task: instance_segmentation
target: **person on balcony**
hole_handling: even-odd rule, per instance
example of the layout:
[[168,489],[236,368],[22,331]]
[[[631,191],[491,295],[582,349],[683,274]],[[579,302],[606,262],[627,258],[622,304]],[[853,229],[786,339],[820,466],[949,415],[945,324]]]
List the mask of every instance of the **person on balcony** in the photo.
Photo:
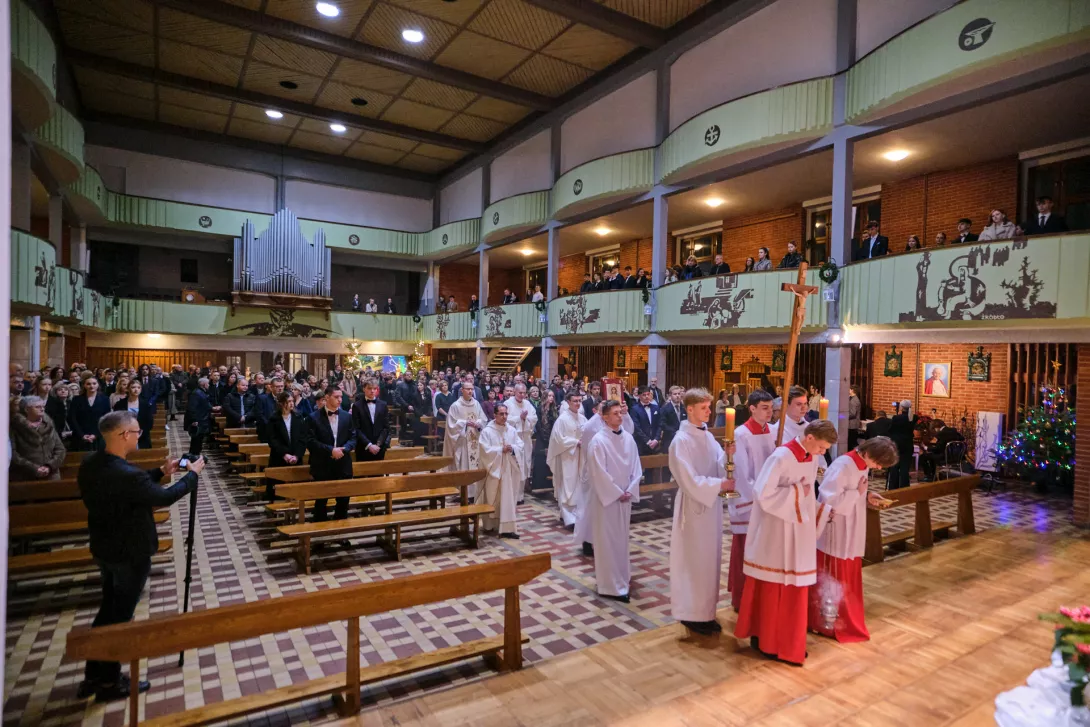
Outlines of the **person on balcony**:
[[1052,213],[1054,202],[1048,195],[1036,198],[1037,215],[1026,221],[1024,231],[1026,235],[1056,234],[1068,231],[1068,227],[1064,217]]
[[711,276],[725,275],[730,274],[731,270],[729,264],[725,263],[721,254],[717,254],[714,258],[714,262],[708,274]]
[[502,301],[502,305],[505,305],[518,303],[518,296],[513,293],[509,288],[504,288],[504,295]]
[[947,242],[947,236],[945,232],[941,231],[936,234],[934,246],[940,248],[946,246]]
[[353,312],[361,312],[361,304],[360,299],[358,293],[354,295],[351,308]]
[[474,293],[471,297],[468,307],[468,311],[471,312],[479,311],[480,307],[480,303],[476,295]]
[[979,237],[979,241],[992,241],[1010,239],[1014,238],[1015,234],[1015,224],[1009,221],[1004,211],[998,208],[991,211],[991,222],[982,232]]
[[636,288],[641,289],[646,289],[652,287],[650,271],[648,271],[642,267],[638,269],[636,279]]
[[756,260],[751,256],[746,258],[744,270],[743,272],[751,272],[755,270]]
[[679,275],[679,279],[684,280],[690,280],[702,277],[703,273],[698,264],[695,257],[690,255],[686,261],[686,264]]
[[369,298],[369,300],[365,307],[365,312],[370,313],[378,313],[378,307],[376,303],[374,298]]
[[621,287],[623,289],[633,289],[637,288],[637,278],[633,275],[631,266],[625,266]]
[[958,230],[958,235],[950,242],[953,244],[961,244],[978,241],[978,235],[971,232],[972,221],[967,218],[960,218],[957,224]]
[[758,250],[758,255],[757,260],[754,266],[754,271],[767,271],[772,269],[772,265],[771,261],[769,248],[765,247],[760,247]]
[[544,302],[544,296],[540,285],[535,285],[533,291],[531,299],[532,303]]
[[923,246],[918,235],[913,234],[908,237],[905,248],[905,252],[910,252],[922,250]]
[[455,313],[459,311],[459,306],[455,298],[456,297],[452,295],[448,297],[446,309],[448,313]]
[[396,310],[392,298],[388,298],[385,307],[384,305],[383,313],[388,314],[396,314]]
[[595,291],[595,284],[590,273],[586,273],[582,284],[580,288],[580,294],[583,294]]
[[887,237],[879,234],[879,222],[876,220],[871,220],[868,224],[866,233],[861,242],[856,254],[856,260],[867,260],[887,255],[889,250],[889,242]]

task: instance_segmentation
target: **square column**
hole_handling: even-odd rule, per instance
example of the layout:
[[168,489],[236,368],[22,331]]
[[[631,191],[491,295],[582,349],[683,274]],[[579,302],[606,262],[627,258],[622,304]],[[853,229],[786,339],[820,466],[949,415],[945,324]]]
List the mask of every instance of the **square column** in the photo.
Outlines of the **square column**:
[[[851,262],[852,244],[854,140],[839,138],[834,143],[834,155],[832,199],[832,223],[829,240],[829,258],[834,260],[840,268]],[[840,278],[832,284],[836,301],[829,304],[828,326],[833,327],[841,326],[839,302]]]
[[541,378],[549,382],[559,371],[559,360],[556,342],[550,337],[542,338],[541,349]]
[[479,275],[478,298],[481,309],[488,307],[489,303],[488,299],[489,289],[489,255],[488,250],[481,250],[479,254]]
[[558,297],[559,249],[559,229],[555,227],[550,227],[548,231],[547,264],[547,284],[544,292],[546,301],[550,301]]
[[481,340],[477,341],[475,356],[475,368],[482,369],[486,368],[488,349],[483,346]]
[[47,345],[47,366],[63,365],[64,361],[64,351],[65,337],[62,335],[49,335]]
[[[661,192],[653,196],[653,228],[652,273],[652,288],[658,288],[663,284],[667,263],[667,253],[670,240],[668,221],[668,200]],[[653,319],[652,330],[656,330]]]
[[835,457],[848,451],[848,431],[849,381],[851,369],[851,348],[828,343],[826,350],[825,378],[823,395],[829,402],[829,420],[836,424],[838,435],[837,445],[831,455]]
[[[25,231],[29,232],[31,224],[32,186],[31,153],[30,148],[27,144],[20,142],[13,142],[11,148],[11,155],[10,226]],[[11,138],[9,133],[6,138]]]
[[85,223],[71,226],[70,231],[70,240],[72,260],[71,259],[72,267],[87,274],[89,273],[89,249],[87,243]]
[[667,362],[667,350],[665,345],[648,345],[648,382],[653,378],[658,378],[660,388],[667,390],[671,384],[667,376],[666,364]]
[[29,364],[28,371],[38,371],[41,367],[41,349],[42,347],[41,320],[40,316],[32,316],[32,327],[30,331]]
[[419,315],[426,315],[434,314],[436,309],[436,298],[438,294],[439,279],[440,267],[433,262],[428,262],[427,271],[423,274],[425,279],[419,306]]

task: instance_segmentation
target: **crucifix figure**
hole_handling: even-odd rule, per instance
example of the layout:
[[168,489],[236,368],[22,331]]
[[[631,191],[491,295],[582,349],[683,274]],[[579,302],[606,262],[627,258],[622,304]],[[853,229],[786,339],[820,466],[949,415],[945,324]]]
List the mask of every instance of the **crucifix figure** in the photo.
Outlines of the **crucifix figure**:
[[[818,293],[819,287],[805,285],[805,278],[808,267],[807,262],[801,262],[798,270],[797,283],[786,283],[782,284],[782,290],[794,294],[789,343],[786,354],[786,369],[783,390],[786,397],[793,383],[795,360],[799,335],[804,322],[806,307],[806,300],[809,295]],[[781,445],[786,427],[781,424],[778,428],[776,447]]]

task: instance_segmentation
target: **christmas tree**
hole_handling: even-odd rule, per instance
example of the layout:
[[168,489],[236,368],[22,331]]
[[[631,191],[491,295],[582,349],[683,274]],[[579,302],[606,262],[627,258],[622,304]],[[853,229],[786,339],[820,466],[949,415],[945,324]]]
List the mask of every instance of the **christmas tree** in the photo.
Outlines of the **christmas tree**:
[[[1011,473],[1040,483],[1069,481],[1074,465],[1075,437],[1075,410],[1068,402],[1065,389],[1051,382],[1041,388],[1042,399],[1040,405],[1022,410],[1024,420],[1009,435],[1006,441],[997,448],[996,456],[999,463]],[[1059,364],[1054,362],[1054,368],[1058,370]]]
[[409,371],[416,372],[422,370],[427,371],[430,367],[429,357],[425,354],[425,344],[421,341],[417,341],[412,357],[408,364]]

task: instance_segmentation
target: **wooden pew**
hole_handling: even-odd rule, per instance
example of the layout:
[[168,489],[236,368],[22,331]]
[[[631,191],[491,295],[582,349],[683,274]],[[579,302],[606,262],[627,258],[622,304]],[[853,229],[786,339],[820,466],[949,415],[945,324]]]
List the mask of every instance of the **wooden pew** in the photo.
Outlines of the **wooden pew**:
[[[286,537],[298,540],[297,557],[303,572],[310,574],[311,539],[315,537],[357,535],[370,531],[381,530],[376,542],[396,559],[401,560],[401,528],[406,525],[429,525],[455,520],[460,522],[459,532],[470,546],[477,548],[481,516],[495,511],[491,505],[471,505],[468,501],[468,487],[484,478],[484,470],[467,471],[286,484],[279,486],[276,492],[286,499],[296,501],[299,514],[299,523],[279,526],[276,530]],[[385,514],[317,522],[305,522],[305,501],[323,498],[384,495]],[[461,491],[461,506],[419,511],[392,511],[394,494],[434,489],[439,487],[458,487]]]
[[[913,550],[933,548],[935,533],[948,534],[951,528],[956,527],[959,535],[970,535],[976,533],[972,496],[972,491],[980,484],[981,478],[978,474],[928,483],[923,483],[884,492],[882,496],[894,502],[887,509],[912,505],[916,508],[914,528],[886,536],[882,535],[880,509],[868,505],[864,563],[876,563],[884,561],[886,546],[906,548]],[[930,500],[954,494],[958,495],[957,522],[932,522]]]
[[[640,487],[640,494],[641,498],[664,492],[669,492],[677,489],[677,483],[671,480],[665,481],[646,481]],[[645,472],[645,480],[648,470],[656,472],[669,466],[669,454],[664,454],[640,456],[641,465]]]
[[[380,462],[363,462],[353,461],[353,477],[369,476],[356,472],[369,472],[367,465],[379,465],[383,463],[418,458],[428,462],[435,459],[422,457],[423,453],[423,447],[406,447],[388,450],[385,459]],[[264,470],[265,477],[274,481],[286,483],[311,481],[308,465],[294,465],[290,466],[268,468]],[[374,474],[385,474],[385,472],[379,471]]]
[[[27,504],[9,507],[10,527],[9,534],[12,539],[39,537],[84,532],[88,527],[88,512],[82,500],[64,500],[59,502]],[[165,522],[169,519],[169,511],[162,510],[154,512],[154,519],[157,524]]]
[[[89,547],[78,547],[76,548],[64,548],[42,553],[34,553],[9,556],[8,563],[8,575],[46,573],[51,571],[90,567],[94,565],[94,560],[91,555]],[[157,553],[161,554],[171,551],[173,544],[173,539],[160,539]]]
[[[220,722],[332,694],[344,717],[360,712],[362,686],[482,656],[490,666],[507,671],[521,669],[523,663],[519,587],[548,571],[552,565],[549,554],[537,554],[365,584],[287,596],[104,627],[72,629],[67,638],[66,657],[71,660],[113,660],[130,663],[130,678],[134,684],[140,679],[140,661],[223,643],[239,642],[269,634],[347,621],[346,672],[197,708],[144,722],[148,725],[195,725]],[[360,661],[360,618],[490,592],[503,589],[505,596],[503,636],[490,637],[361,668]],[[130,727],[139,724],[140,691],[132,689],[128,711]]]
[[[80,495],[77,477],[75,475],[57,480],[46,480],[18,481],[9,483],[9,489],[8,500],[9,504],[79,499]],[[170,482],[170,476],[164,476],[159,483],[165,484]]]
[[[137,450],[131,453],[127,458],[129,461],[144,460],[154,460],[163,461],[169,453],[168,446],[154,448]],[[92,453],[88,452],[74,451],[67,453],[63,464],[64,466],[79,465],[85,457]]]

